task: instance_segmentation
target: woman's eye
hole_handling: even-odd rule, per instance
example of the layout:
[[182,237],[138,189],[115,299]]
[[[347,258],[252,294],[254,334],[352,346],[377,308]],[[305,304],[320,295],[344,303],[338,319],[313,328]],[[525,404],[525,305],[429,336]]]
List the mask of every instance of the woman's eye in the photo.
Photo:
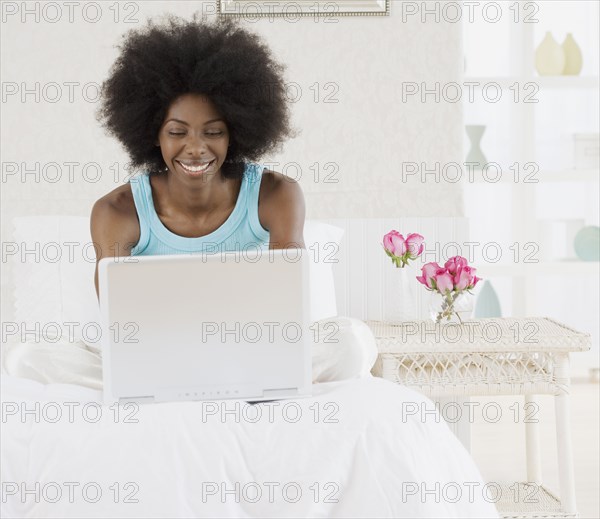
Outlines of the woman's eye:
[[[217,131],[219,132],[207,132],[207,135],[210,136],[219,136],[223,135],[223,132],[221,131]],[[174,136],[181,136],[186,134],[183,132],[168,132],[169,135]]]

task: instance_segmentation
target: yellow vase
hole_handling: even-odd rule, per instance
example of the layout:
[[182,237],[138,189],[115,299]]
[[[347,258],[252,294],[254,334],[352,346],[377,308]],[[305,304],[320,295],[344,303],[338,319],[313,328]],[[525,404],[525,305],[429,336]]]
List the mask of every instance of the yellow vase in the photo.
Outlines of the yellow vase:
[[556,41],[553,37],[550,32],[547,32],[543,40],[538,47],[535,54],[535,63],[536,69],[540,76],[559,75],[563,73],[565,65],[565,54],[563,49]]
[[582,54],[580,48],[575,41],[571,33],[568,33],[562,45],[565,56],[565,66],[563,71],[563,75],[579,75],[582,68]]

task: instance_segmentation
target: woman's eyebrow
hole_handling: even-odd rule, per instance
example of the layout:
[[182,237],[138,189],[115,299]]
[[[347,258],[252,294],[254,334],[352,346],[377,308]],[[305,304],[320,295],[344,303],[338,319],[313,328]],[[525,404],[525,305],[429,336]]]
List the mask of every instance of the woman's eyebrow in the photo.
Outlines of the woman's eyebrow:
[[[178,122],[185,125],[189,125],[189,123],[185,122],[185,121],[174,118],[172,118],[165,121],[165,125],[168,122],[173,121]],[[224,122],[224,119],[220,118],[216,118],[218,119],[214,119],[207,121],[204,123],[205,125],[210,123],[220,121]]]

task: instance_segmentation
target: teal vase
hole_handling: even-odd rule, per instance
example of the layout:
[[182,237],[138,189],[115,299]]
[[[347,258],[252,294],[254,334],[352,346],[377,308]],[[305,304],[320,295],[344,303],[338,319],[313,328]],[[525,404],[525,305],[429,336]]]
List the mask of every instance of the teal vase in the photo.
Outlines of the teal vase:
[[483,285],[478,295],[475,307],[474,314],[474,318],[492,318],[501,317],[501,309],[499,300],[496,292],[490,282],[486,280]]

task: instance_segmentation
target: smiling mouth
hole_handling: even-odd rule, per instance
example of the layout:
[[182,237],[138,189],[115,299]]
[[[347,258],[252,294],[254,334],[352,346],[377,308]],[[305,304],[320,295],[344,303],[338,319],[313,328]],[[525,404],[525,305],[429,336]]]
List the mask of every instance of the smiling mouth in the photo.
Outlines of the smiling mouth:
[[185,171],[191,174],[201,174],[207,171],[212,166],[216,159],[214,159],[207,163],[199,163],[193,164],[187,163],[187,164],[177,160],[176,161]]

